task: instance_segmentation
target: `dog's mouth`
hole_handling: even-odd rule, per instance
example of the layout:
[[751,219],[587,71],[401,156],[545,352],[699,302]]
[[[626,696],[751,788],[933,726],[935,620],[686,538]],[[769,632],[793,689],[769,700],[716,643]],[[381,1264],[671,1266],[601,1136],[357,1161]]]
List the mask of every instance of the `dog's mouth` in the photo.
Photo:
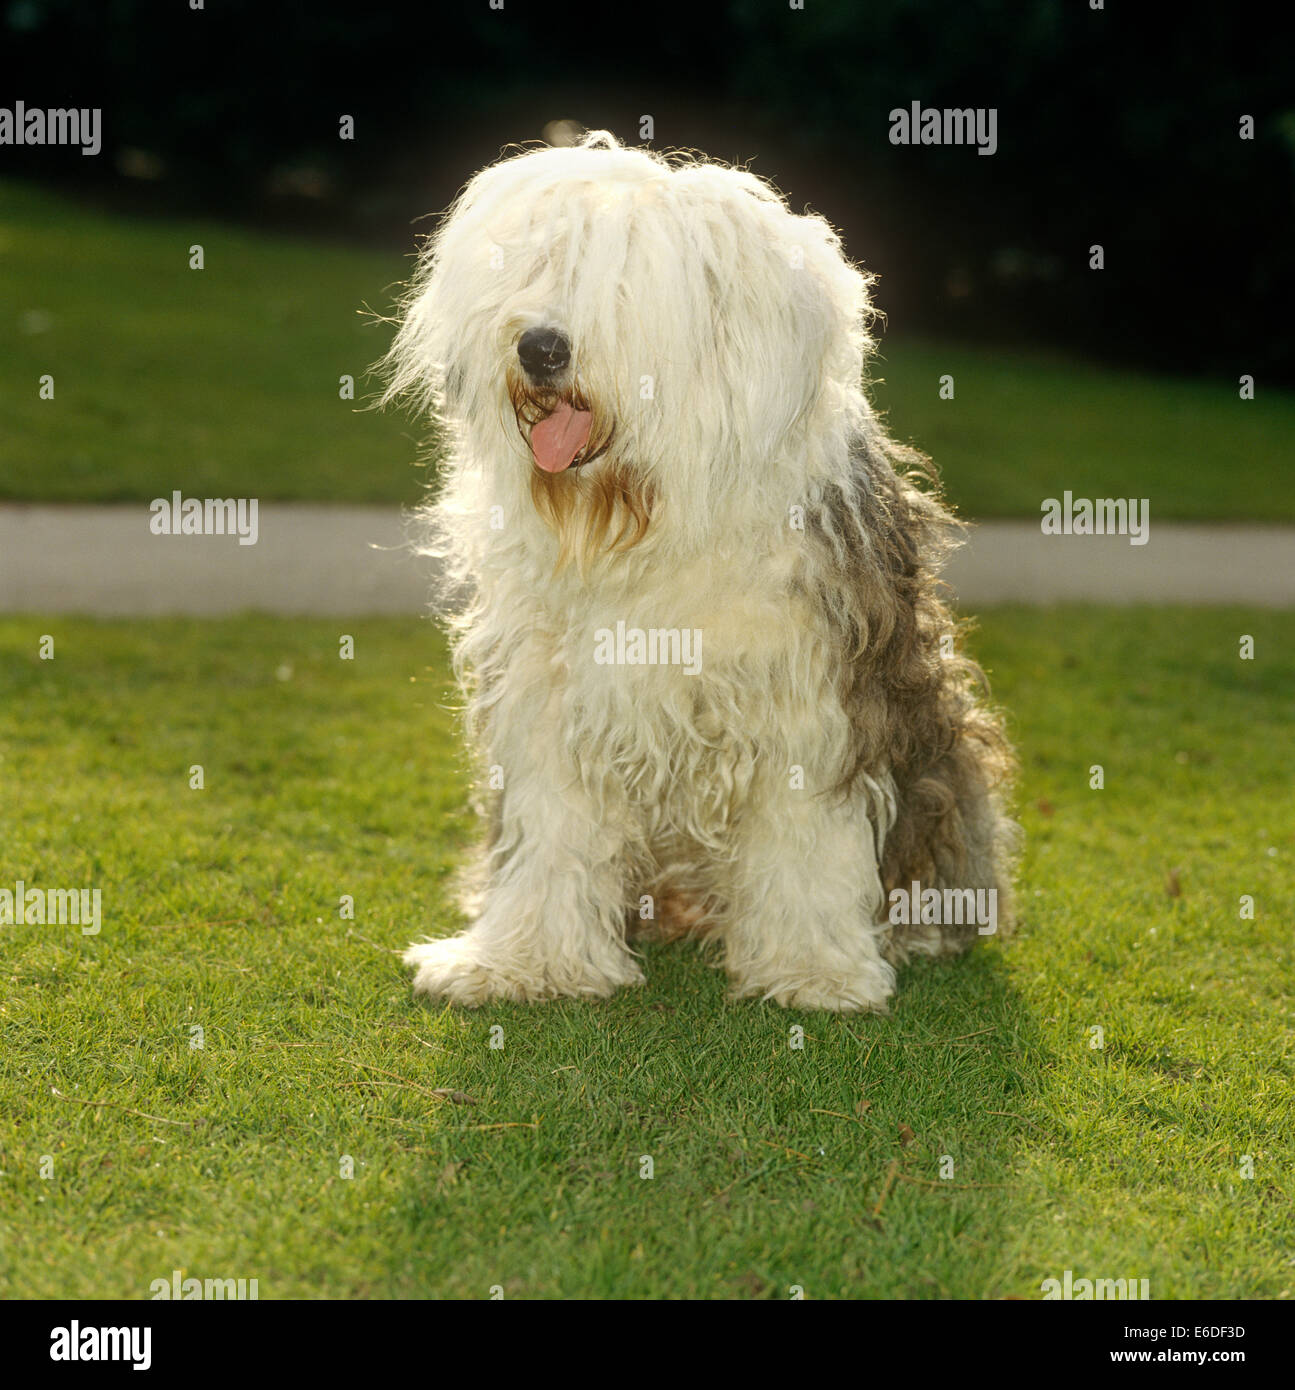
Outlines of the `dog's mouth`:
[[644,538],[651,518],[655,492],[640,470],[616,457],[616,416],[587,393],[574,372],[566,373],[559,383],[540,383],[527,374],[509,371],[507,378],[508,395],[520,437],[530,457],[529,490],[536,509],[558,537],[558,568],[574,559],[583,574],[598,555],[627,550]]
[[598,411],[574,381],[558,386],[538,385],[521,374],[510,374],[508,381],[509,396],[519,431],[529,449],[535,469],[541,474],[557,475],[578,470],[606,453],[611,443],[613,431],[610,422]]
[[552,411],[531,426],[529,442],[535,464],[546,473],[557,474],[572,468],[578,468],[585,461],[593,419],[592,411],[580,408],[564,400],[559,402]]

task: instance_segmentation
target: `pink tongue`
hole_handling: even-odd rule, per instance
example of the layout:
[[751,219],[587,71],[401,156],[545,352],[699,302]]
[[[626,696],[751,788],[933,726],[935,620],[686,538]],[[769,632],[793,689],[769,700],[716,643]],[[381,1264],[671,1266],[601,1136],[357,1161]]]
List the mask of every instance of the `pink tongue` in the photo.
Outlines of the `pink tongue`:
[[565,470],[588,441],[592,419],[591,412],[576,410],[567,403],[562,403],[548,416],[533,426],[530,437],[531,447],[536,464],[545,471],[553,473]]

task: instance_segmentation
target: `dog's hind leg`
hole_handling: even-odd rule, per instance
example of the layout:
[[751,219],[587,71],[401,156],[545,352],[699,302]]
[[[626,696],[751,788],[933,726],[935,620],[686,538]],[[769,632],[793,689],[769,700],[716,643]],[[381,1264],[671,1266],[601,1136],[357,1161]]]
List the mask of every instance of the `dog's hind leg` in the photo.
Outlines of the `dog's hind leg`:
[[[953,744],[914,776],[898,778],[898,816],[886,840],[882,874],[887,890],[936,889],[942,897],[938,921],[911,920],[893,927],[884,947],[888,958],[900,964],[913,955],[946,956],[961,953],[982,935],[1009,931],[1013,923],[1012,873],[1020,831],[1003,806],[1003,794],[1011,773],[1010,757],[990,713],[971,705],[954,728]],[[956,910],[951,921],[945,904]]]

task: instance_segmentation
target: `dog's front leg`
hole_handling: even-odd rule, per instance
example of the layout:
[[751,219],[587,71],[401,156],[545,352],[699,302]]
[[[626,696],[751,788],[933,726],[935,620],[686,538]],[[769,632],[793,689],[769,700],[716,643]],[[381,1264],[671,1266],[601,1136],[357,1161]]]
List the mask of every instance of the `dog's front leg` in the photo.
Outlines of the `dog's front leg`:
[[498,751],[504,786],[498,810],[498,828],[488,853],[488,880],[480,914],[470,929],[460,936],[411,945],[404,962],[416,970],[414,991],[468,1006],[494,999],[533,1001],[566,996],[603,997],[623,985],[643,983],[639,962],[625,944],[625,839],[619,808],[600,804],[579,781],[578,770],[555,721],[534,718],[508,726],[518,735]]
[[767,797],[744,818],[740,850],[732,879],[731,916],[724,929],[724,960],[735,998],[752,996],[803,1009],[882,1011],[894,988],[894,969],[881,957],[876,919],[885,894],[878,875],[874,817],[885,814],[884,799],[852,798],[847,804],[803,791],[785,790]]

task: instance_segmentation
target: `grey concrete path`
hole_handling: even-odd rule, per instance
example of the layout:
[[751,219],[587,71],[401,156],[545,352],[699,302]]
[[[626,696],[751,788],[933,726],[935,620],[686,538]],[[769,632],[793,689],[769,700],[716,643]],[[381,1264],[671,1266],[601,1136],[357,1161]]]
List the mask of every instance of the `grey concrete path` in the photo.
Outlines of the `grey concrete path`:
[[[430,588],[426,563],[407,553],[402,516],[396,507],[269,503],[260,507],[258,544],[243,547],[234,536],[152,536],[146,505],[78,506],[3,504],[0,508],[0,611],[135,616],[174,614],[209,616],[253,610],[286,615],[348,616],[421,613]],[[948,575],[965,609],[1005,601],[1040,605],[1060,602],[1226,604],[1295,607],[1295,527],[1156,523],[1153,518],[1148,544],[1135,547],[1122,537],[1043,536],[1036,521],[995,521],[978,525],[949,567]]]

